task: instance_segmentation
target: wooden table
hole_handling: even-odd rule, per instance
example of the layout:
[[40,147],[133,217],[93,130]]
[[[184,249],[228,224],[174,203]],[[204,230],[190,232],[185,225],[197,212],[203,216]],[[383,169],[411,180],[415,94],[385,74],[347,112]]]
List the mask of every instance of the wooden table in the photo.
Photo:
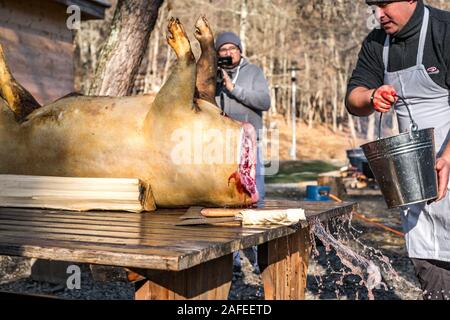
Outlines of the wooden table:
[[[168,209],[138,214],[121,212],[73,212],[50,210],[0,208],[0,254],[44,259],[126,267],[129,272],[129,278],[136,280],[135,299],[227,299],[232,279],[232,252],[258,244],[258,260],[262,274],[266,299],[303,299],[311,245],[308,222],[304,221],[290,226],[198,226],[175,226],[185,209]],[[266,207],[287,208],[304,208],[308,219],[316,217],[323,221],[350,213],[354,208],[354,203],[273,201],[267,201]]]

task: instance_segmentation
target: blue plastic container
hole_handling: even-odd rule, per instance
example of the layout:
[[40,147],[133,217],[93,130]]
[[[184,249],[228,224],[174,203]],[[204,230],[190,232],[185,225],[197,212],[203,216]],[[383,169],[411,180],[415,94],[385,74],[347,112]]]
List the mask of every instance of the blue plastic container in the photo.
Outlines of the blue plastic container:
[[327,186],[318,186],[308,185],[306,189],[306,196],[305,201],[330,201],[330,197],[329,196],[331,189],[331,187]]

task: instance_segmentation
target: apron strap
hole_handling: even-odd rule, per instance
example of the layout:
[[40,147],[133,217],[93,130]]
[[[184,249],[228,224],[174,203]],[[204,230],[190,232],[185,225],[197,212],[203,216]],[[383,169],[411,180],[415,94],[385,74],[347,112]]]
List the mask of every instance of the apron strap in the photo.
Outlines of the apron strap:
[[424,15],[419,42],[417,60],[417,65],[422,65],[423,63],[424,50],[427,33],[428,29],[429,19],[429,9],[425,6]]
[[[426,6],[424,9],[424,15],[420,36],[417,57],[417,65],[421,65],[423,64],[423,60],[425,44],[428,29],[429,19],[429,10]],[[383,59],[385,71],[386,73],[388,68],[389,55],[390,37],[391,36],[387,35],[385,41],[383,49]]]
[[383,59],[385,71],[387,73],[388,68],[389,54],[390,37],[387,33],[386,37],[383,50]]

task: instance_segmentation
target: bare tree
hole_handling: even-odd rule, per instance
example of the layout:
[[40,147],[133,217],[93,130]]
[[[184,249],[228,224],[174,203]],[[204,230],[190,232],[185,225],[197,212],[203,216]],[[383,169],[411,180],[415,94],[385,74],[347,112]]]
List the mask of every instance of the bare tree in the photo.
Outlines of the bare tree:
[[108,39],[101,52],[92,84],[89,91],[89,95],[100,95],[121,96],[129,94],[134,84],[134,80],[148,45],[148,41],[156,21],[159,8],[164,0],[119,0],[117,4]]

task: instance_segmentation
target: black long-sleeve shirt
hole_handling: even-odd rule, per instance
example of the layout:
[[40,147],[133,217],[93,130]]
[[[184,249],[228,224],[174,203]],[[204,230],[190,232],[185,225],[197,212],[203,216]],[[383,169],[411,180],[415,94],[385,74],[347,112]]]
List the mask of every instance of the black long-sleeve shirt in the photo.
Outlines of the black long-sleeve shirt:
[[[441,10],[427,6],[430,10],[430,20],[425,45],[423,63],[432,80],[445,89],[450,90],[450,12]],[[374,89],[384,84],[384,73],[383,48],[386,37],[386,32],[382,29],[374,29],[363,42],[359,57],[357,64],[349,81],[347,91],[347,97],[354,88],[361,86],[370,89]],[[391,41],[389,54],[388,71],[393,72],[405,69],[416,65],[418,46],[424,11],[424,5],[422,0],[418,0],[418,5],[413,15],[406,25],[396,34],[391,37]]]

